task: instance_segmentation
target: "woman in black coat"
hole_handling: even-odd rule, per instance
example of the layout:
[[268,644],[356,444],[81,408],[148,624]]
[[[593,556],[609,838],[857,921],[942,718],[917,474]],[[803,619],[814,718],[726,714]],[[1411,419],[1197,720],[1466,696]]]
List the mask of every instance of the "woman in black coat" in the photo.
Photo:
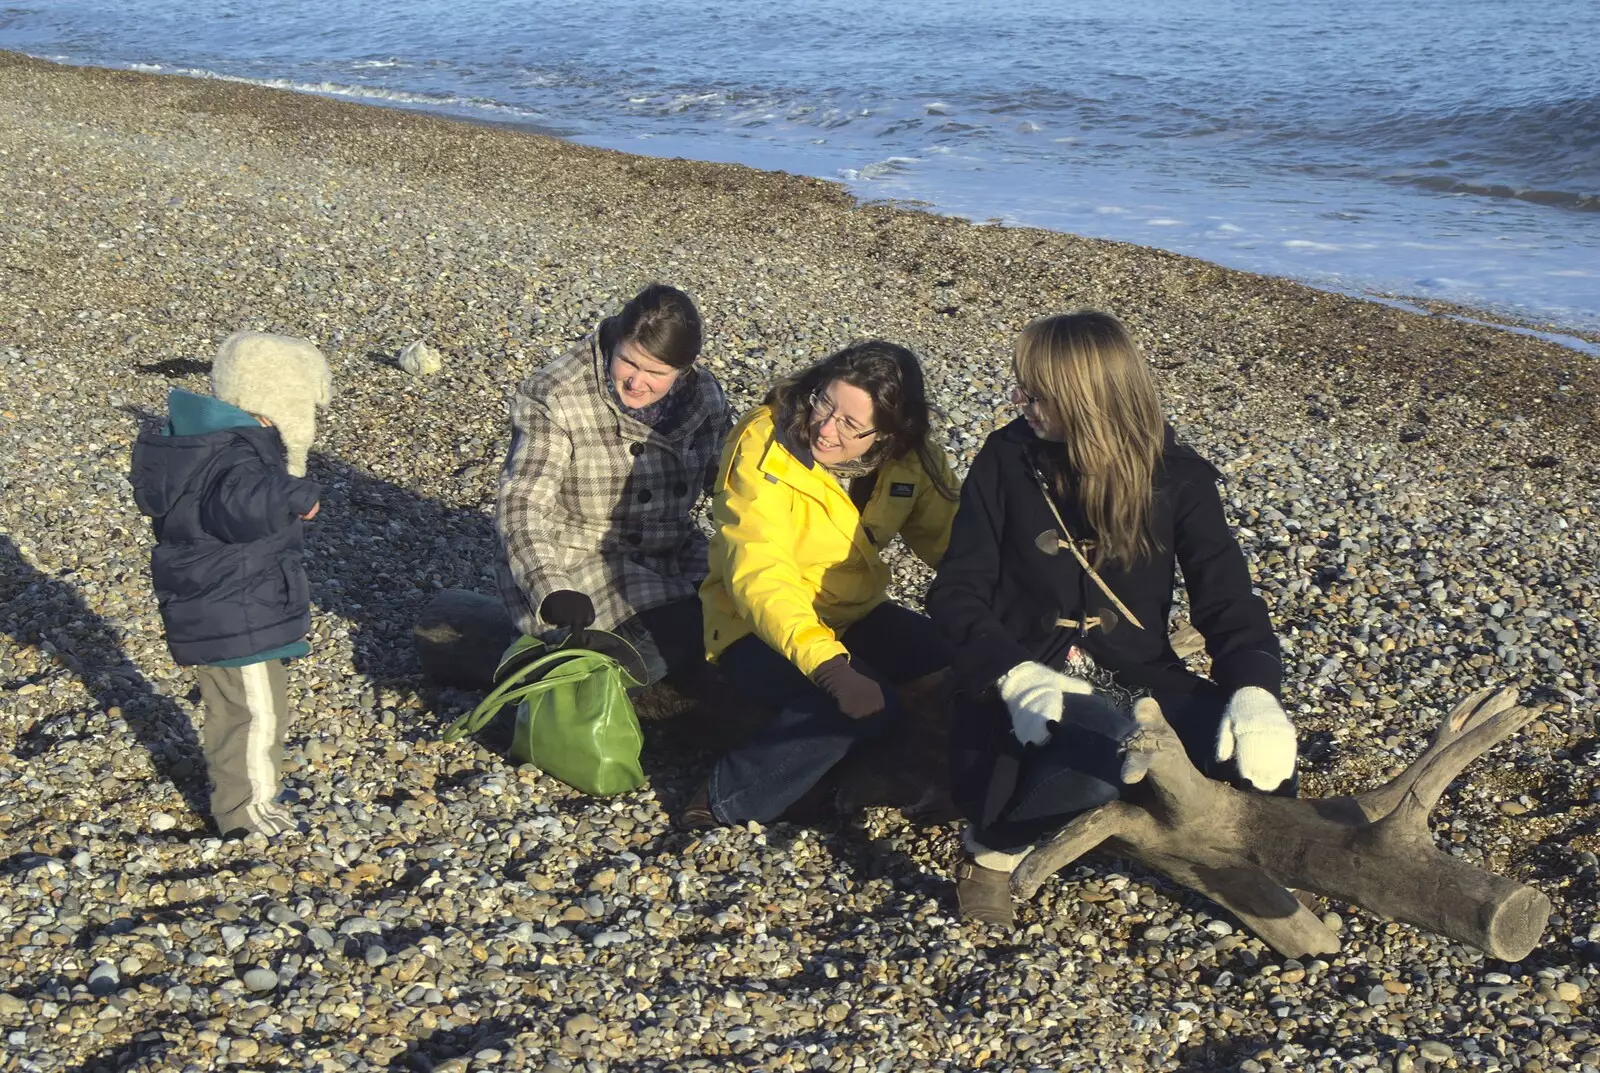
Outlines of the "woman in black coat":
[[[1195,762],[1209,774],[1261,792],[1294,793],[1295,731],[1280,703],[1281,667],[1278,642],[1222,510],[1215,468],[1178,440],[1164,421],[1149,366],[1122,324],[1107,313],[1086,312],[1043,318],[1026,327],[1016,346],[1013,399],[1023,416],[988,437],[965,481],[949,544],[926,606],[956,655],[957,700],[951,741],[955,801],[967,817],[967,858],[957,870],[962,916],[1010,925],[1013,917],[1008,875],[1031,847],[1083,812],[1121,796],[1119,745],[1132,728],[1131,705],[1136,696],[1154,696]],[[1206,640],[1214,680],[1188,672],[1166,637],[1176,571],[1181,567],[1192,621]]]

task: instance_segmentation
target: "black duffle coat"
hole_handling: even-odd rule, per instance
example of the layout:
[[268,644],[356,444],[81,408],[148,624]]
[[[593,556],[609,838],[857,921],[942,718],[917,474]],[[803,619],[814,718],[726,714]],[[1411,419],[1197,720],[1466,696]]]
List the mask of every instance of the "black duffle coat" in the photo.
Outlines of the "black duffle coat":
[[[1041,441],[1020,417],[988,437],[966,477],[948,548],[927,598],[927,610],[946,636],[956,659],[959,690],[978,697],[1014,666],[1029,659],[1057,666],[1075,643],[1127,688],[1156,693],[1189,692],[1196,682],[1171,647],[1167,630],[1177,570],[1181,569],[1190,604],[1190,619],[1205,639],[1215,682],[1229,692],[1250,684],[1280,694],[1282,674],[1278,642],[1262,599],[1253,591],[1246,561],[1227,523],[1217,488],[1218,471],[1168,430],[1164,451],[1155,476],[1151,532],[1161,552],[1133,564],[1095,569],[1143,627],[1126,622],[1066,548],[1049,555],[1043,535],[1059,528],[1035,474],[1046,473],[1045,452],[1061,448]],[[1076,502],[1056,502],[1057,509],[1076,540],[1092,541],[1094,536]],[[1082,621],[1097,616],[1104,625],[1082,632],[1056,624],[1063,619]]]

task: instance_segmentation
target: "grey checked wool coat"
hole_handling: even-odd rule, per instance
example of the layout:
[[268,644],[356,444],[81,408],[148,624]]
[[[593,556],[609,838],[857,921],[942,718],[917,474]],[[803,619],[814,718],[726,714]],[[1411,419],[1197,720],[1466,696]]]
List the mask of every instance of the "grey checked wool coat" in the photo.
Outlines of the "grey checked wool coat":
[[498,574],[503,601],[521,631],[538,636],[549,628],[538,619],[538,607],[549,593],[567,588],[589,595],[596,609],[596,627],[609,630],[642,611],[695,595],[707,571],[707,539],[690,514],[715,477],[730,418],[723,392],[711,373],[697,364],[687,369],[674,390],[688,392],[679,419],[662,433],[630,417],[613,396],[607,382],[608,360],[601,343],[610,322],[520,384],[511,402],[512,438],[497,494],[497,528],[502,550]]

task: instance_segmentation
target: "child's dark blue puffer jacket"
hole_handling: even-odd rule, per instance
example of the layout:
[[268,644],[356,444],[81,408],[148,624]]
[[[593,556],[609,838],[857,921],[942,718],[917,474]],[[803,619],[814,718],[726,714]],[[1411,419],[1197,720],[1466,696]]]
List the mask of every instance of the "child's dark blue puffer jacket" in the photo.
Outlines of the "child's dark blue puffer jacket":
[[320,488],[314,481],[289,475],[279,434],[244,411],[209,397],[174,389],[169,398],[169,423],[163,431],[142,433],[133,450],[130,479],[139,509],[153,519],[157,543],[152,558],[153,580],[173,660],[180,665],[229,663],[276,651],[303,639],[310,626],[309,587],[303,564],[303,516],[320,500]]

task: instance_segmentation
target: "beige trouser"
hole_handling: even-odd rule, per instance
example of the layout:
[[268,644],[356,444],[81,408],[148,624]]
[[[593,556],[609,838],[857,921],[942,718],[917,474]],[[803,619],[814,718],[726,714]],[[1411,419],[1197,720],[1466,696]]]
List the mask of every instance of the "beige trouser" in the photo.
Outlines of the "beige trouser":
[[276,659],[241,667],[199,666],[195,668],[206,712],[202,736],[203,750],[212,787],[211,810],[219,831],[225,834],[241,829],[275,835],[294,828],[287,811],[274,803],[279,791],[284,743],[289,721],[284,661]]

